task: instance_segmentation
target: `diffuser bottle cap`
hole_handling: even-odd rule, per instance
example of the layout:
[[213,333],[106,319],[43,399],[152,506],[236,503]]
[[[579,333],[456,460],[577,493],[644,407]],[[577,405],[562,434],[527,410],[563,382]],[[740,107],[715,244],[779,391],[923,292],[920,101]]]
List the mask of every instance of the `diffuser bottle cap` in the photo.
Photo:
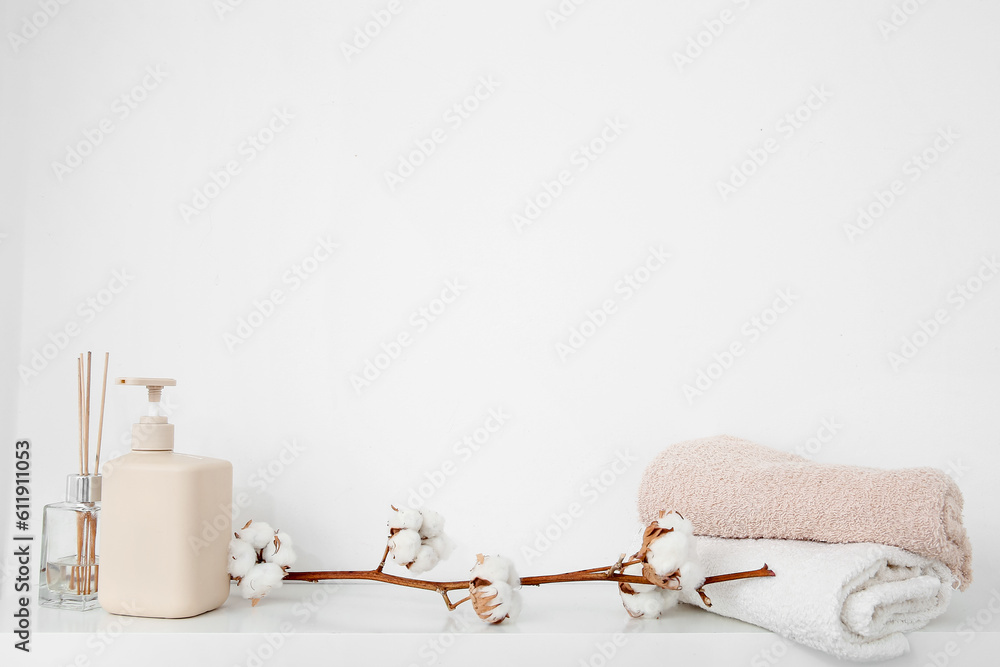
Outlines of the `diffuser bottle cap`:
[[176,385],[176,381],[168,378],[125,377],[116,379],[114,383],[122,385],[144,386],[148,389],[149,414],[140,418],[139,423],[133,424],[132,431],[132,449],[139,451],[168,451],[173,449],[174,435],[174,425],[168,423],[159,406],[163,387]]
[[101,475],[85,475],[71,474],[67,476],[66,496],[67,502],[82,503],[93,503],[101,501],[102,483],[102,479]]

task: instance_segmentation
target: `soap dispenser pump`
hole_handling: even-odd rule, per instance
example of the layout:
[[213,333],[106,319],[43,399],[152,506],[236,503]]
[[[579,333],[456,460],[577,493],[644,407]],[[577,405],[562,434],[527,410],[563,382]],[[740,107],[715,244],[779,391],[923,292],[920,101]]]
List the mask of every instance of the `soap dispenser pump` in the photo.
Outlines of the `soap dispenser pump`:
[[99,603],[109,613],[133,616],[178,618],[194,616],[219,607],[229,595],[228,544],[231,535],[232,465],[225,460],[174,453],[174,425],[169,423],[159,403],[163,388],[177,385],[172,378],[117,378],[115,384],[147,387],[150,409],[132,428],[132,452],[103,464],[103,498]]

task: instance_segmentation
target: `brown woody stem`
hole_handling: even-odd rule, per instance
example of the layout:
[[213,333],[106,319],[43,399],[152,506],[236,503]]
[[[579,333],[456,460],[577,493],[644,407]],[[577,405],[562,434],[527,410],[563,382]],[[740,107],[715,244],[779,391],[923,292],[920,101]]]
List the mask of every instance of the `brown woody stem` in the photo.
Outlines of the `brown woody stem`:
[[771,577],[776,576],[774,572],[768,568],[766,562],[761,569],[756,570],[718,575],[706,577],[703,586],[709,584],[742,579],[760,577]]
[[389,545],[387,544],[380,562],[375,571],[378,572],[382,572],[388,556],[390,549]]
[[377,582],[440,592],[468,588],[471,583],[467,580],[463,581],[437,582],[414,579],[392,575],[376,570],[366,570],[364,571],[322,571],[288,572],[284,579],[315,582],[326,580],[368,580]]
[[[390,575],[380,571],[385,561],[385,556],[378,569],[361,571],[323,571],[287,572],[285,580],[316,582],[326,580],[366,580],[389,584],[438,592],[442,595],[448,608],[452,610],[469,598],[452,603],[446,594],[450,591],[470,588],[470,581],[465,580],[442,582],[428,581]],[[604,581],[633,584],[651,584],[648,580],[638,575],[629,575],[614,571],[628,565],[623,564],[557,574],[523,577],[519,582],[524,586],[536,586],[544,584],[592,581]],[[776,576],[766,565],[757,570],[717,575],[707,577],[703,585],[748,578]]]

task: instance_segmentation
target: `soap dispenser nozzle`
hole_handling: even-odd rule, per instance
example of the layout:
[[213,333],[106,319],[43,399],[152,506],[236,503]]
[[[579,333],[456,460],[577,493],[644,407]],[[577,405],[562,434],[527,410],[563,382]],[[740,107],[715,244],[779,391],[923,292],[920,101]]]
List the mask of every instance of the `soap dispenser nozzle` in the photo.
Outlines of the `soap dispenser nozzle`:
[[148,393],[149,416],[140,417],[140,422],[133,425],[132,434],[132,450],[171,450],[173,446],[173,425],[168,423],[166,416],[160,414],[159,404],[161,399],[163,386],[176,386],[176,380],[168,378],[122,377],[115,380],[116,385],[146,386]]

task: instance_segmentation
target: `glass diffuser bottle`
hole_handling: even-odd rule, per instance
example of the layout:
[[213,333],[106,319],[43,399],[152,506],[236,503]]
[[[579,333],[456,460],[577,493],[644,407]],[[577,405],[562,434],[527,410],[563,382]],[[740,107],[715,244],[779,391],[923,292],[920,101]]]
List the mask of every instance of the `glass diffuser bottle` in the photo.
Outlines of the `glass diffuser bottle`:
[[84,475],[72,474],[67,476],[66,501],[44,506],[43,517],[39,602],[40,606],[87,611],[98,606],[98,584],[99,560],[97,548],[102,479],[100,475]]

